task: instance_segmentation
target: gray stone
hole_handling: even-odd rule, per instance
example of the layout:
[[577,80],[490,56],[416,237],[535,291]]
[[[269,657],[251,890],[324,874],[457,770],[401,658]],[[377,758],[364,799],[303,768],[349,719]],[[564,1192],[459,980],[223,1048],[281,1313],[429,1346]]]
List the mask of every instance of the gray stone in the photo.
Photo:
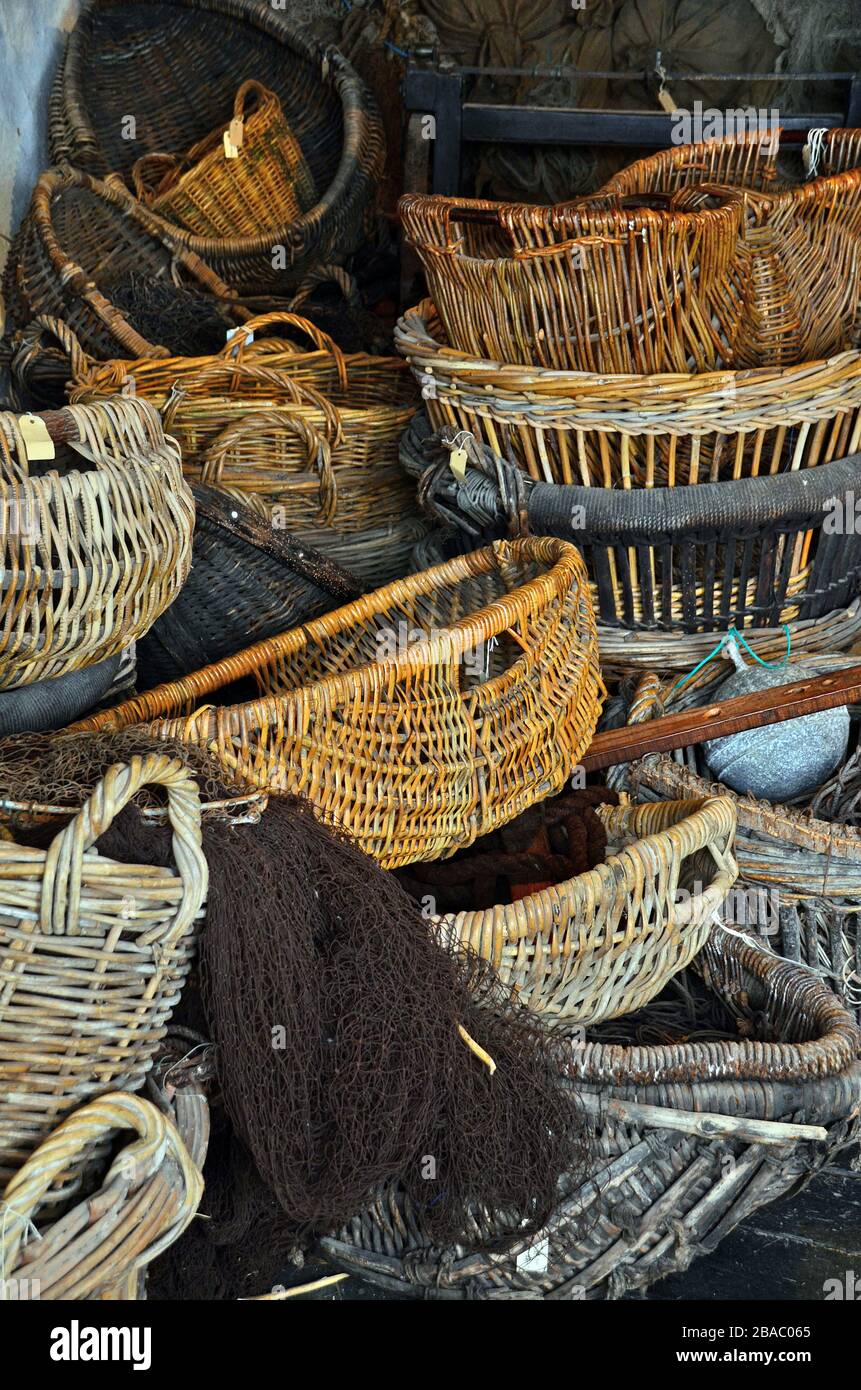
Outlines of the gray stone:
[[[774,802],[784,802],[813,792],[834,772],[846,756],[850,730],[849,710],[844,706],[758,729],[748,730],[704,743],[703,755],[711,776],[738,792]],[[781,685],[820,673],[815,663],[799,662],[781,670],[770,670],[760,667],[745,667],[729,677],[712,696],[712,700],[722,700]]]

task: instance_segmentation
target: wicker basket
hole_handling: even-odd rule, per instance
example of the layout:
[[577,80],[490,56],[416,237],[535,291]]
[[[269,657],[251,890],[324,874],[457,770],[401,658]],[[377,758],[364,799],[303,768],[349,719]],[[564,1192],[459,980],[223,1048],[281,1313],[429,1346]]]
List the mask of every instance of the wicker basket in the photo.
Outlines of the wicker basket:
[[537,481],[626,488],[699,483],[797,470],[844,457],[861,448],[861,352],[846,352],[832,359],[784,369],[641,377],[551,372],[468,358],[447,347],[429,300],[402,317],[396,329],[396,344],[417,375],[433,429],[451,426],[468,431],[500,455],[513,459]]
[[272,527],[241,503],[203,486],[194,488],[197,515],[191,572],[178,597],[137,646],[139,682],[145,690],[164,681],[178,679],[199,667],[232,655],[252,641],[258,641],[316,617],[362,593],[360,580],[283,530]]
[[[76,729],[116,729],[153,721],[158,734],[217,748],[240,778],[256,787],[305,794],[327,820],[339,826],[387,867],[448,855],[560,788],[592,738],[604,692],[597,664],[593,614],[582,561],[575,548],[557,540],[537,538],[494,546],[391,585],[330,614],[77,725]],[[254,676],[262,698],[247,704],[196,708],[199,701],[244,676]]]
[[[857,928],[861,906],[861,835],[852,822],[822,819],[818,809],[820,797],[809,797],[799,804],[784,806],[741,796],[711,778],[696,748],[672,755],[654,755],[617,771],[615,778],[644,798],[673,801],[676,797],[721,794],[734,799],[738,820],[737,854],[741,878],[738,888],[750,898],[750,924],[744,929],[763,938],[788,959],[804,964],[822,977],[861,1022],[861,931]],[[674,698],[671,682],[661,683],[655,676],[644,676],[633,701],[631,717],[639,721],[659,714]],[[850,751],[834,779],[844,788],[840,800],[850,813],[853,809],[851,791],[857,776],[859,711],[854,709]],[[857,656],[816,659],[823,670],[857,664]],[[726,677],[723,669],[709,680]],[[701,685],[696,699],[705,694]]]
[[0,590],[0,689],[58,676],[107,659],[144,633],[179,593],[189,569],[194,512],[193,496],[183,480],[177,443],[164,435],[157,412],[149,403],[118,398],[92,406],[74,406],[41,418],[57,455],[50,469],[29,462],[24,434],[27,418],[0,413],[0,496],[4,520]]
[[[245,290],[276,288],[297,280],[317,264],[341,260],[358,246],[385,161],[383,128],[373,98],[345,58],[337,50],[304,41],[277,8],[249,0],[87,0],[71,34],[52,95],[49,136],[52,156],[103,176],[117,172],[130,181],[133,165],[142,154],[185,151],[223,124],[240,82],[252,78],[275,93],[310,171],[318,197],[313,207],[273,230],[247,235],[201,236],[176,228],[185,246],[207,260],[235,288]],[[132,92],[137,138],[124,140],[123,118]],[[286,271],[272,251],[283,246]]]
[[[200,1087],[177,1090],[171,1107],[176,1121],[141,1096],[116,1091],[90,1101],[66,1117],[29,1158],[10,1181],[1,1200],[5,1217],[0,1225],[0,1299],[11,1296],[23,1300],[140,1300],[145,1268],[181,1235],[197,1211],[203,1192],[202,1168],[208,1141],[208,1106]],[[107,1170],[97,1192],[84,1198],[62,1219],[46,1230],[42,1218],[42,1200],[52,1183],[73,1165],[78,1156],[130,1129],[139,1137],[121,1149]],[[27,1232],[36,1224],[40,1239],[27,1242]]]
[[[685,1270],[694,1257],[711,1252],[739,1223],[766,1204],[794,1190],[858,1135],[861,1100],[860,1036],[829,990],[805,971],[748,946],[719,929],[694,963],[703,983],[690,982],[686,1005],[676,1009],[674,987],[634,1018],[607,1025],[574,1050],[571,1075],[580,1085],[582,1103],[595,1120],[597,1142],[593,1171],[580,1188],[562,1180],[557,1210],[541,1237],[527,1237],[502,1254],[486,1247],[511,1228],[498,1213],[475,1211],[475,1244],[441,1251],[422,1242],[421,1215],[395,1187],[321,1247],[329,1261],[390,1291],[440,1299],[599,1299],[644,1289],[669,1273]],[[723,1033],[732,1020],[740,1037],[712,1041],[715,1022]],[[656,1047],[639,1043],[655,1035],[679,1039]],[[703,1040],[685,1040],[700,1029],[707,1033]]]
[[[269,232],[275,242],[281,228],[297,220],[316,200],[316,188],[299,144],[286,121],[278,97],[259,83],[248,79],[237,90],[230,127],[222,126],[188,150],[182,160],[171,154],[154,153],[142,156],[131,170],[136,193],[155,213],[199,236],[225,238]],[[223,137],[241,136],[241,147],[228,159]],[[255,103],[250,111],[246,108],[250,98]]]
[[[178,760],[154,754],[109,768],[93,795],[45,853],[0,840],[0,1071],[8,1089],[0,1114],[0,1175],[7,1180],[63,1117],[84,1101],[111,1089],[140,1089],[187,974],[194,945],[195,922],[204,905],[209,873],[201,846],[200,800],[194,779]],[[167,787],[177,871],[115,863],[91,850],[96,840],[143,785],[153,783]],[[87,1153],[62,1173],[64,1196],[81,1179]]]
[[[142,274],[171,286],[180,274],[184,283],[222,297],[229,295],[228,287],[200,257],[181,246],[174,231],[145,208],[116,182],[103,183],[80,171],[66,167],[43,173],[37,182],[29,209],[10,246],[2,288],[9,323],[23,329],[38,314],[52,315],[68,323],[85,350],[102,359],[125,354],[134,358],[169,357],[169,348],[149,341],[111,300],[112,288]],[[223,307],[228,321],[238,323],[248,317],[247,312]]]
[[823,145],[822,167],[825,175],[798,187],[785,186],[777,173],[776,158],[780,132],[777,128],[765,137],[756,131],[741,138],[726,137],[664,151],[637,162],[611,179],[601,192],[609,196],[668,194],[675,197],[694,188],[721,183],[723,191],[744,190],[746,216],[727,290],[739,305],[738,325],[731,337],[729,361],[738,366],[785,365],[806,361],[858,345],[861,340],[861,293],[857,271],[861,249],[861,169],[850,166],[858,161],[859,131],[829,131]]
[[416,509],[405,512],[395,520],[363,530],[347,533],[328,528],[318,528],[296,531],[295,538],[305,544],[312,545],[320,554],[347,569],[359,578],[366,592],[382,587],[413,572],[412,557],[415,549],[428,536],[429,528]]
[[[547,208],[407,194],[398,205],[408,242],[417,251],[450,343],[466,353],[545,368],[619,373],[706,370],[726,362],[738,308],[725,292],[740,238],[743,201],[730,195],[712,200],[715,206],[689,212],[645,207],[630,208],[613,198]],[[476,248],[466,229],[474,221],[489,223],[490,250]]]
[[458,912],[438,919],[446,940],[461,943],[491,962],[501,978],[530,1007],[571,1024],[591,1025],[643,1007],[701,950],[711,930],[713,918],[738,875],[731,848],[735,826],[735,809],[727,797],[707,801],[597,809],[615,852],[594,869],[510,903],[483,910]]
[[485,534],[552,534],[573,542],[583,551],[591,581],[600,623],[637,629],[691,632],[776,624],[793,619],[818,618],[849,603],[861,590],[861,537],[831,533],[826,523],[838,502],[854,507],[855,494],[861,495],[861,453],[803,472],[677,487],[623,490],[532,482],[518,467],[450,429],[442,434],[463,442],[469,453],[462,479],[451,470],[452,442],[427,434],[426,422],[418,418],[404,436],[400,454],[406,471],[418,478],[420,499],[433,517],[479,537]]

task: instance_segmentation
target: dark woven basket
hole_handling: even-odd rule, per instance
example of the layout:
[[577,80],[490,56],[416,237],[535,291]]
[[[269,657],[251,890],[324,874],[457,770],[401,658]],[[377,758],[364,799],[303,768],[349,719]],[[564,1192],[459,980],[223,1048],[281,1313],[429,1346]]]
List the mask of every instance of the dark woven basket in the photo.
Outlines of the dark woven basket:
[[[584,1046],[574,1046],[570,1073],[597,1128],[593,1171],[580,1188],[562,1180],[556,1212],[542,1235],[522,1240],[504,1254],[486,1251],[487,1243],[511,1230],[499,1214],[475,1210],[474,1243],[442,1250],[423,1243],[419,1214],[395,1188],[321,1246],[335,1264],[391,1291],[435,1299],[598,1299],[644,1289],[667,1274],[684,1270],[695,1256],[710,1253],[738,1224],[762,1206],[797,1188],[858,1134],[861,1099],[861,1036],[830,991],[803,969],[771,956],[718,928],[692,968],[638,1014],[590,1029]],[[659,1046],[644,1045],[656,1034],[679,1040]],[[823,1127],[817,1139],[802,1126]]]
[[193,487],[197,511],[191,572],[179,596],[138,644],[138,685],[146,690],[220,660],[253,643],[310,620],[358,596],[364,587],[354,575],[285,531],[273,528],[236,500],[203,485]]
[[[816,469],[691,486],[625,490],[533,482],[518,468],[469,438],[466,472],[461,481],[451,469],[451,447],[429,434],[427,422],[419,418],[402,438],[401,459],[408,472],[420,478],[419,497],[436,518],[473,536],[475,545],[486,532],[553,535],[574,542],[586,557],[600,623],[618,627],[687,633],[778,624],[783,621],[819,618],[849,603],[861,591],[861,536],[833,533],[823,525],[839,501],[861,493],[861,454],[823,464]],[[453,429],[444,432],[454,441],[463,438]]]
[[[112,294],[129,286],[134,278],[157,281],[166,287],[177,286],[177,306],[184,290],[195,289],[221,298],[228,295],[228,287],[197,255],[181,246],[172,229],[151,214],[116,181],[104,182],[77,170],[66,168],[45,171],[37,182],[29,208],[10,246],[2,287],[8,319],[13,326],[23,328],[39,313],[65,320],[83,348],[97,357],[169,357],[169,347],[149,340],[122,309],[112,302]],[[247,320],[247,311],[217,305],[229,324]]]
[[[52,156],[103,176],[117,172],[130,182],[132,166],[140,156],[161,151],[180,155],[229,119],[238,85],[250,77],[276,93],[291,131],[298,140],[318,194],[315,205],[292,223],[258,236],[205,239],[175,228],[184,244],[208,260],[236,289],[265,289],[299,279],[315,265],[341,260],[358,246],[385,160],[383,128],[373,98],[347,60],[336,50],[307,42],[293,31],[284,13],[256,0],[88,0],[73,31],[51,95],[50,144]],[[136,119],[136,139],[123,138],[123,117],[131,108]],[[284,245],[288,272],[273,268],[273,246]]]

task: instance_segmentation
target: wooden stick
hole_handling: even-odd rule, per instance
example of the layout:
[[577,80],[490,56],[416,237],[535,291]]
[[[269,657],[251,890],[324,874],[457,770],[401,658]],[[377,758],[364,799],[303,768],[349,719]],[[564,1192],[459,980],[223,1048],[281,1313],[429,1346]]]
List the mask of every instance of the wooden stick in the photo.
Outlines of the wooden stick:
[[762,727],[861,700],[861,664],[841,671],[802,680],[680,712],[647,722],[607,731],[597,735],[580,764],[586,772],[638,759],[652,752],[666,752],[699,744],[707,740],[749,729]]
[[805,1140],[826,1140],[829,1132],[823,1127],[810,1125],[732,1117],[714,1113],[689,1111],[655,1106],[605,1097],[584,1091],[579,1098],[587,1114],[596,1118],[611,1117],[627,1123],[641,1124],[711,1138],[727,1137],[760,1144],[779,1145]]
[[240,1301],[278,1301],[309,1293],[340,1282],[350,1277],[347,1273],[339,1273],[305,1284],[287,1289],[283,1289]]

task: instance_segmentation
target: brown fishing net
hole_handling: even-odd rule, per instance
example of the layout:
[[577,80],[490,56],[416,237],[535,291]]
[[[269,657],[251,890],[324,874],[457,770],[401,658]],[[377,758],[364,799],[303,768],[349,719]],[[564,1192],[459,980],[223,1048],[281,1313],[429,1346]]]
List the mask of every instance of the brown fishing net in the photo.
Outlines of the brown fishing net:
[[177,285],[172,282],[146,275],[132,273],[120,281],[105,284],[111,301],[120,308],[139,333],[150,342],[167,347],[174,355],[198,356],[217,352],[224,346],[227,330],[235,327],[236,319],[229,305],[210,294],[189,285]]

